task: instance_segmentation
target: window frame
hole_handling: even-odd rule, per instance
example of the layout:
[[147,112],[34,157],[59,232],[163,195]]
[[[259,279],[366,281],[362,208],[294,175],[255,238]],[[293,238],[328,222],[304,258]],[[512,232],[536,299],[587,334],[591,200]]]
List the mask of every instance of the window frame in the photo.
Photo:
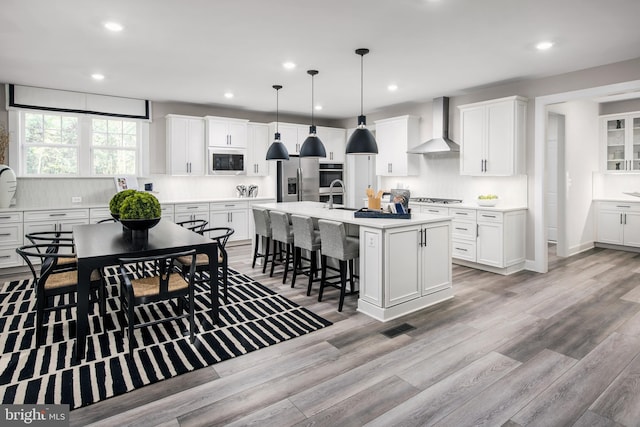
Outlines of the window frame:
[[[149,122],[146,120],[107,115],[88,114],[32,109],[12,109],[8,111],[9,115],[10,144],[9,153],[9,164],[14,170],[17,176],[23,178],[111,178],[123,174],[119,173],[107,175],[93,173],[94,167],[93,148],[104,149],[116,149],[132,150],[124,147],[102,147],[93,145],[93,119],[128,121],[136,122],[136,176],[148,176],[149,162]],[[78,118],[78,138],[76,146],[78,150],[78,173],[53,175],[49,174],[26,174],[26,168],[25,117],[27,113],[74,117]]]

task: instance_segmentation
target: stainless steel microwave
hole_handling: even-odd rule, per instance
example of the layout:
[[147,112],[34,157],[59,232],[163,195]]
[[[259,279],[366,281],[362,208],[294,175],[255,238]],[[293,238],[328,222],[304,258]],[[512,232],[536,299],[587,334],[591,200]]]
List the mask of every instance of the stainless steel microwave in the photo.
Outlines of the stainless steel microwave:
[[226,175],[239,175],[246,174],[245,165],[246,150],[231,150],[225,149],[209,148],[209,174]]

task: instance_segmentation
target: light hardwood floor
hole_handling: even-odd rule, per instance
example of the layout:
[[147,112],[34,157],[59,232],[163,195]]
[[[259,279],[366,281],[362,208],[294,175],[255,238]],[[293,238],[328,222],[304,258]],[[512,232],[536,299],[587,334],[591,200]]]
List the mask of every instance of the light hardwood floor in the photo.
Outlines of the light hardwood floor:
[[[564,260],[550,255],[550,273],[521,272],[507,277],[458,266],[453,266],[455,299],[384,324],[356,312],[356,297],[347,297],[343,313],[337,313],[337,291],[329,290],[322,303],[317,303],[317,286],[308,298],[303,276],[294,289],[281,283],[281,273],[271,278],[250,266],[250,246],[230,247],[231,267],[247,274],[285,296],[335,323],[328,328],[71,412],[71,425],[133,425],[194,426],[231,425],[288,426],[292,425],[357,426],[439,425],[444,426],[500,425],[579,426],[640,426],[640,254],[597,248]],[[383,333],[406,323],[408,330],[396,335]]]

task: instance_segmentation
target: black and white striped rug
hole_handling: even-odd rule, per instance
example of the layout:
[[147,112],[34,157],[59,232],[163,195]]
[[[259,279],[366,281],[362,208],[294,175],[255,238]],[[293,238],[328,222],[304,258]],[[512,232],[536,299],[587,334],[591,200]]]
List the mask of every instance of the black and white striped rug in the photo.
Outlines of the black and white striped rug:
[[[269,346],[329,326],[330,322],[277,294],[247,276],[229,269],[229,301],[226,305],[221,299],[220,320],[218,325],[211,324],[208,312],[210,296],[209,289],[196,288],[196,341],[191,345],[188,334],[188,319],[166,323],[135,330],[136,347],[132,358],[128,358],[128,340],[120,333],[119,308],[119,290],[114,268],[107,271],[108,288],[107,313],[103,328],[96,304],[92,305],[90,315],[90,334],[87,341],[87,357],[79,363],[72,360],[75,343],[75,308],[52,312],[45,316],[45,340],[39,349],[35,349],[35,296],[33,285],[27,280],[3,283],[0,288],[0,394],[3,404],[69,404],[71,409],[87,405],[172,377]],[[162,303],[136,309],[136,316],[146,320],[164,317],[163,310],[173,310],[173,306]]]

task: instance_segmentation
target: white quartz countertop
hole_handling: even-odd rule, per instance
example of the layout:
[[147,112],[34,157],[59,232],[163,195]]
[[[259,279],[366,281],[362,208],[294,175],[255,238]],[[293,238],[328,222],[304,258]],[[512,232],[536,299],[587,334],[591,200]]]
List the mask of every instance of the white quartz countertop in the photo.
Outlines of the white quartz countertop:
[[447,204],[439,203],[431,203],[417,202],[411,201],[409,205],[410,207],[421,206],[428,206],[439,207],[454,208],[471,209],[484,210],[506,212],[521,210],[525,210],[529,209],[525,206],[513,206],[501,205],[500,200],[496,206],[491,207],[487,206],[480,206],[476,203],[469,203],[465,202],[459,203],[451,203]]
[[327,209],[324,203],[307,201],[300,202],[268,203],[253,205],[265,209],[278,211],[317,218],[331,220],[351,224],[381,229],[386,229],[421,224],[432,223],[452,220],[451,216],[436,215],[424,213],[412,213],[411,219],[363,218],[354,218],[354,210],[345,210],[337,208],[331,209]]
[[[0,212],[31,211],[67,209],[75,209],[108,208],[109,203],[108,201],[103,203],[69,203],[65,202],[58,204],[50,204],[46,206],[28,206],[19,204],[5,208],[0,208]],[[246,197],[240,198],[236,197],[218,198],[191,200],[160,200],[161,205],[172,204],[208,203],[227,202],[252,202],[252,203],[264,201],[274,200],[275,197],[262,196],[260,197]]]

